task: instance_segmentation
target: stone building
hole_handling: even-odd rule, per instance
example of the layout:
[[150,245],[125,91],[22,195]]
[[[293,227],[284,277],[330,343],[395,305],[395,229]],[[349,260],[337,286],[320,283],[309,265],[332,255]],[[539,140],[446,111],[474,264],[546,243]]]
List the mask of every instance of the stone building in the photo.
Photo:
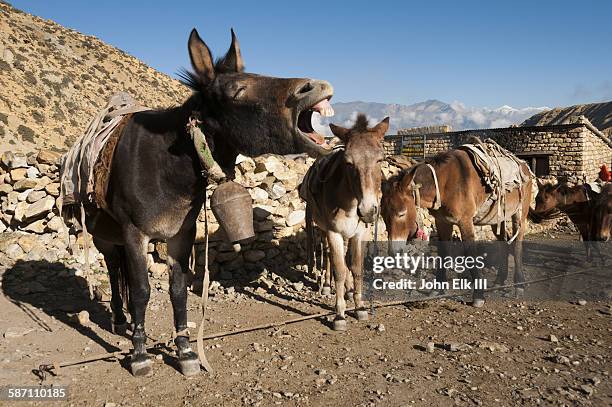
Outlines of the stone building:
[[[605,163],[610,169],[612,158],[612,142],[609,137],[596,128],[582,115],[569,124],[482,129],[449,132],[445,131],[416,134],[400,130],[400,134],[386,137],[385,144],[388,154],[404,154],[416,159],[422,159],[459,146],[467,142],[471,136],[476,136],[483,140],[489,137],[527,162],[538,177],[550,175],[578,180],[592,180],[596,179],[600,166]],[[405,145],[411,146],[407,152]]]

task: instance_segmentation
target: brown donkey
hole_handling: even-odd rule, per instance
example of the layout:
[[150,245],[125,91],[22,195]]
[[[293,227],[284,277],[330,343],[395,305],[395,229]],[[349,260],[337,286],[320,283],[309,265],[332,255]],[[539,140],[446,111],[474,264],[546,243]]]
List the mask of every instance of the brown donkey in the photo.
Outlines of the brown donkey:
[[599,196],[595,202],[591,222],[592,239],[596,241],[610,241],[612,234],[612,183],[608,183],[603,187]]
[[[345,314],[346,307],[345,294],[351,293],[353,280],[354,286],[353,297],[356,309],[357,320],[367,320],[368,314],[362,299],[362,290],[363,256],[361,242],[368,235],[370,223],[374,222],[378,214],[378,205],[381,193],[381,163],[384,159],[382,141],[390,123],[388,117],[372,128],[368,128],[365,115],[360,114],[351,130],[330,124],[333,134],[344,142],[345,148],[316,161],[306,174],[300,188],[300,196],[307,202],[307,227],[312,228],[312,221],[325,233],[329,245],[336,289],[336,315],[333,325],[334,330],[342,331],[347,329]],[[350,267],[346,265],[344,239],[349,239]]]
[[[475,225],[492,225],[494,231],[500,240],[505,240],[506,222],[512,220],[515,265],[514,283],[524,283],[522,269],[522,244],[531,197],[531,179],[506,194],[506,216],[501,223],[501,230],[497,234],[497,205],[486,204],[490,194],[484,185],[468,153],[460,148],[439,154],[426,162],[418,164],[389,179],[384,185],[381,212],[385,222],[390,242],[404,242],[415,237],[419,227],[416,206],[427,209],[434,218],[440,241],[451,241],[453,225],[458,225],[464,242],[471,242],[475,240]],[[484,303],[484,293],[480,289],[473,292],[473,305],[480,308]],[[497,277],[496,284],[503,284],[507,277],[507,267],[503,267]],[[435,278],[439,281],[446,281],[445,269],[439,269]],[[474,267],[471,271],[474,279],[480,279],[480,271]],[[529,168],[523,162],[520,169],[529,175]],[[517,289],[517,294],[521,293],[523,289]],[[467,248],[473,250],[471,246]]]
[[531,210],[529,217],[535,223],[540,223],[544,220],[556,218],[562,213],[566,214],[578,229],[585,246],[587,261],[592,261],[592,249],[598,250],[598,246],[590,243],[593,239],[591,227],[591,222],[594,212],[595,201],[598,196],[587,183],[573,186],[569,186],[565,183],[555,184],[538,182],[538,193],[535,200],[536,204],[535,209]]

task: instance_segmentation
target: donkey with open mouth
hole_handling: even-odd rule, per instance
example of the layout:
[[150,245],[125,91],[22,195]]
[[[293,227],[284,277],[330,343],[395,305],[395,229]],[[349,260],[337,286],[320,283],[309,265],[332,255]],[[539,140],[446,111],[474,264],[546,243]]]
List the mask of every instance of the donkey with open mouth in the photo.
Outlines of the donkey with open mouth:
[[209,142],[214,159],[231,177],[238,153],[253,157],[265,153],[288,154],[307,153],[317,156],[329,152],[324,148],[323,137],[315,132],[310,121],[314,110],[326,116],[334,112],[328,102],[334,92],[329,82],[302,78],[277,78],[245,73],[238,40],[232,30],[232,43],[226,55],[214,62],[210,50],[194,29],[187,43],[193,71],[183,73],[183,81],[195,92],[183,105],[165,110],[138,111],[127,118],[114,151],[104,207],[86,207],[86,225],[94,237],[94,243],[104,255],[109,271],[112,293],[113,326],[117,328],[126,323],[120,292],[127,295],[133,330],[132,339],[133,349],[129,363],[132,373],[137,376],[150,372],[152,364],[146,353],[145,313],[150,295],[147,267],[147,245],[153,240],[167,240],[170,278],[170,294],[174,315],[175,341],[180,369],[186,376],[200,371],[197,354],[190,348],[187,327],[187,278],[190,255],[196,232],[196,220],[204,202],[207,179],[203,173],[198,154],[186,126],[195,115],[201,122],[201,127]]
[[[369,232],[369,224],[376,221],[381,190],[381,180],[382,176],[381,163],[384,159],[382,140],[389,126],[388,117],[372,128],[368,128],[368,122],[365,115],[359,114],[355,124],[351,129],[329,124],[333,134],[344,142],[345,147],[316,161],[306,174],[299,189],[300,197],[307,202],[307,228],[311,229],[313,220],[326,235],[331,254],[336,290],[336,316],[332,326],[334,330],[342,331],[347,329],[345,314],[346,306],[345,295],[351,293],[354,284],[353,296],[358,321],[369,318],[362,299],[362,291],[363,256],[361,243]],[[344,239],[349,239],[351,266],[346,267]]]

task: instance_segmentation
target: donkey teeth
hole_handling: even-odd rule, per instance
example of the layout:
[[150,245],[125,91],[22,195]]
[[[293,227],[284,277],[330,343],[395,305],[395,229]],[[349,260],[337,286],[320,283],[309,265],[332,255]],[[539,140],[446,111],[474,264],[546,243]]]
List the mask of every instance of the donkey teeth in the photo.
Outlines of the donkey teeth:
[[327,107],[322,109],[321,108],[320,114],[325,117],[330,117],[334,116],[334,112],[333,108],[329,107],[328,109]]

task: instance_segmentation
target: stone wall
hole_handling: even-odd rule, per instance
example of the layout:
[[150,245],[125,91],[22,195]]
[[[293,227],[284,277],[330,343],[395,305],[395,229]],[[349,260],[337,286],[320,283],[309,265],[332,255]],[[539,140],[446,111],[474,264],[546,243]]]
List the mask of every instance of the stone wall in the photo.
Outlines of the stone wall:
[[[238,157],[235,180],[246,187],[253,199],[254,228],[257,235],[242,245],[241,252],[235,252],[226,239],[211,211],[201,211],[198,221],[195,247],[197,271],[202,272],[204,261],[204,215],[209,214],[209,256],[212,278],[229,288],[238,281],[248,282],[256,280],[261,284],[279,287],[291,283],[301,290],[306,261],[305,235],[304,231],[305,205],[298,196],[297,187],[313,160],[304,156],[283,157],[265,156],[254,159]],[[37,268],[64,266],[72,273],[82,277],[86,271],[82,234],[66,228],[58,212],[57,199],[59,195],[58,153],[44,150],[36,154],[24,155],[4,153],[0,160],[0,267],[11,267],[17,263],[36,264]],[[167,290],[166,246],[164,242],[152,242],[148,249],[148,268],[156,288]],[[102,256],[92,247],[89,254],[92,272],[87,277],[94,287],[106,286],[108,282]],[[385,178],[399,170],[398,165],[409,165],[392,161],[382,165]],[[477,229],[477,238],[492,238],[489,227]],[[386,235],[383,221],[379,225],[379,238],[385,239]],[[431,218],[426,213],[425,224],[435,233]],[[209,186],[210,192],[216,188],[214,184]]]
[[[313,160],[304,156],[281,158],[274,156],[265,156],[254,159],[239,156],[235,180],[247,188],[253,199],[254,228],[257,235],[242,246],[242,252],[236,253],[231,245],[225,241],[224,234],[210,210],[208,210],[210,239],[209,248],[210,269],[216,279],[248,279],[260,274],[264,270],[301,270],[305,262],[304,231],[305,205],[298,196],[297,187],[306,171]],[[18,261],[46,261],[50,263],[59,261],[83,270],[82,236],[73,231],[69,233],[58,213],[57,200],[59,194],[58,153],[44,150],[36,154],[24,155],[8,153],[2,155],[0,170],[0,265],[9,266]],[[149,272],[158,278],[166,272],[166,250],[163,242],[149,244]],[[198,265],[203,265],[204,237],[204,211],[202,211],[197,225],[196,248]],[[90,257],[93,261],[93,269],[103,271],[102,257],[95,249],[91,249]],[[211,184],[209,194],[217,185]]]
[[[459,146],[469,141],[471,136],[476,136],[482,139],[492,138],[502,146],[516,154],[539,154],[548,153],[550,174],[552,176],[569,178],[578,181],[585,179],[592,180],[596,178],[600,166],[605,163],[609,166],[612,160],[612,148],[609,140],[585,119],[573,124],[550,126],[524,127],[513,127],[497,129],[486,129],[427,134],[425,146],[426,155],[430,156]],[[400,136],[394,136],[385,140],[387,146],[397,153],[400,148]]]

